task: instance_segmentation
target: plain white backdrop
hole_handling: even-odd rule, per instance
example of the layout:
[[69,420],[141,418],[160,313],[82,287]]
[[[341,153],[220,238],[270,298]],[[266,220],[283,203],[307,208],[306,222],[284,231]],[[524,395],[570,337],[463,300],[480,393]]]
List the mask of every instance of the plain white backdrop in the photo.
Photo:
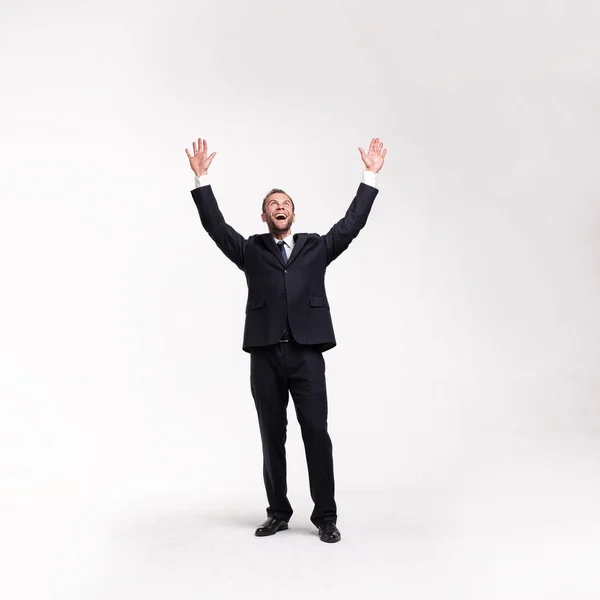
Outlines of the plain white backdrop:
[[[473,599],[596,598],[600,590],[600,486],[599,147],[600,57],[598,4],[590,1],[326,2],[54,2],[3,2],[0,23],[1,72],[0,370],[0,584],[5,598],[76,600],[155,598],[431,598]],[[183,149],[201,136],[217,154],[209,175],[226,220],[245,236],[264,231],[259,203],[270,187],[283,187],[297,204],[294,232],[324,232],[343,215],[360,181],[362,165],[357,148],[377,135],[389,149],[376,202],[365,230],[329,269],[326,283],[339,346],[325,354],[342,544],[322,545],[308,519],[311,508],[302,445],[291,404],[288,448],[290,497],[296,512],[289,531],[264,540],[252,536],[265,511],[258,426],[249,387],[249,357],[241,348],[246,292],[244,275],[222,255],[202,228],[191,197],[193,178]]]

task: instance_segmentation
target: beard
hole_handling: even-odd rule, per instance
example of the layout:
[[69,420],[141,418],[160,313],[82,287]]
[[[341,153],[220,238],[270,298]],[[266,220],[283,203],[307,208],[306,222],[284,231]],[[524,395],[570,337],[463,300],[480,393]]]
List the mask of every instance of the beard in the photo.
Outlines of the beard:
[[275,231],[279,232],[289,230],[291,226],[291,217],[289,217],[284,220],[269,219],[270,228]]

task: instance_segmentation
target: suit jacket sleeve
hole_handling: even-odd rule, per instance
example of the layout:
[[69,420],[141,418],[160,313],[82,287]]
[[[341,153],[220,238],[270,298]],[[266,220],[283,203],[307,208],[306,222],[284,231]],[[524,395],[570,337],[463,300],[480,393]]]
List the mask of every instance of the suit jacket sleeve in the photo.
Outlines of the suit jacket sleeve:
[[211,186],[207,185],[195,189],[191,192],[198,211],[202,225],[209,235],[224,254],[243,271],[245,251],[247,243],[246,239],[225,222],[223,215],[220,210],[213,192]]
[[377,189],[361,182],[356,195],[349,207],[344,217],[331,228],[328,233],[321,237],[326,248],[327,264],[328,265],[347,249],[351,242],[365,225],[374,201],[378,193]]

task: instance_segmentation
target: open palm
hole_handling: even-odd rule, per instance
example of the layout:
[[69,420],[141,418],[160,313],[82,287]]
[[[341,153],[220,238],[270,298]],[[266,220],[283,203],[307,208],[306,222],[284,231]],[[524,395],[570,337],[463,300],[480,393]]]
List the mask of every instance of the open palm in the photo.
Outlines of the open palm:
[[207,141],[199,138],[197,143],[193,141],[193,156],[186,147],[186,155],[188,156],[191,168],[197,176],[208,174],[208,169],[216,153],[215,151],[208,157],[208,152]]
[[359,147],[360,154],[367,170],[377,173],[383,166],[387,150],[383,148],[383,143],[377,138],[372,138],[367,154],[363,149]]

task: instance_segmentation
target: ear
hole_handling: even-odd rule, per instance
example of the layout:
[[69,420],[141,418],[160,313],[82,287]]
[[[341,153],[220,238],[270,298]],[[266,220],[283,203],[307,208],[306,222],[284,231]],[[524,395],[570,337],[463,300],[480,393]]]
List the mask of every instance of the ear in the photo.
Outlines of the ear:
[[261,213],[261,218],[262,222],[266,222],[266,215],[263,213]]

